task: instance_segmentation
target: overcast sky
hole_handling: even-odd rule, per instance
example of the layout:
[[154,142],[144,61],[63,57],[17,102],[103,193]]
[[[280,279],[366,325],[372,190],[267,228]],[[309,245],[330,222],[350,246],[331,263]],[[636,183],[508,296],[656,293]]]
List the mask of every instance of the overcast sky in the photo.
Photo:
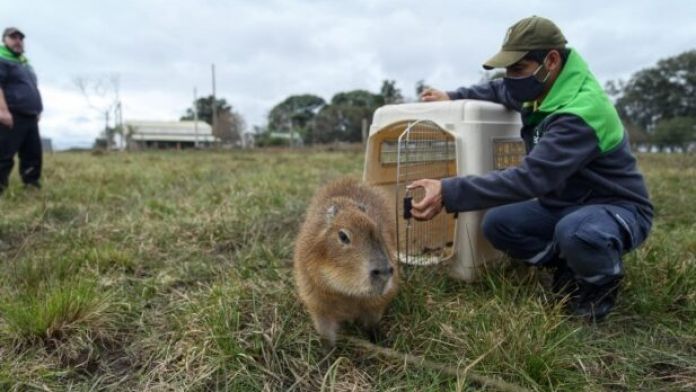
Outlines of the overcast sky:
[[583,55],[600,82],[629,77],[638,70],[655,65],[658,60],[696,48],[696,1],[587,0],[581,1],[421,1],[323,1],[319,0],[271,1],[182,1],[168,0],[71,1],[3,0],[0,4],[0,25],[19,27],[25,34],[26,53],[36,70],[45,107],[41,122],[42,135],[52,138],[56,147],[90,146],[103,126],[103,116],[89,106],[74,83],[75,77],[98,78],[107,75],[118,75],[125,119],[177,120],[192,103],[194,86],[200,96],[211,94],[211,63],[217,66],[217,95],[227,100],[245,119],[249,127],[264,124],[269,109],[290,95],[312,93],[328,100],[337,92],[363,88],[377,93],[383,79],[394,79],[405,96],[413,98],[415,82],[422,79],[436,88],[449,89],[478,82],[483,74],[480,64],[499,49],[506,29],[519,19],[535,14],[552,19],[563,31],[570,45]]

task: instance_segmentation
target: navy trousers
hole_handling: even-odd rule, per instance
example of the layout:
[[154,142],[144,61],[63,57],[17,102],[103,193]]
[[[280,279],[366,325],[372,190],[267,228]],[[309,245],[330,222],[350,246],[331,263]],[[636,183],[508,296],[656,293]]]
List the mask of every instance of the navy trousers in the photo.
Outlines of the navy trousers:
[[549,208],[541,205],[536,199],[489,209],[485,216],[482,225],[484,234],[494,247],[506,253],[513,258],[522,260],[531,265],[539,266],[559,260],[567,264],[577,278],[590,283],[601,284],[623,276],[623,268],[622,255],[641,244],[646,238],[652,223],[630,205],[613,205],[605,204],[578,206],[563,208]]
[[30,116],[13,114],[14,127],[10,128],[0,124],[0,191],[8,186],[8,180],[12,169],[14,165],[14,155],[18,153],[19,161],[19,171],[22,181],[26,184],[38,184],[41,176],[42,164],[42,148],[39,134],[38,121],[37,116]]

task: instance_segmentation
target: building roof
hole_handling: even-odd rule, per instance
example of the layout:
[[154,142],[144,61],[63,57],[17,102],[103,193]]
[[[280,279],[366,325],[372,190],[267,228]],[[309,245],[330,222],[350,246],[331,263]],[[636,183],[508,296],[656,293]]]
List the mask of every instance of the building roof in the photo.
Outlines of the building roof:
[[132,140],[143,141],[193,142],[213,142],[218,140],[212,133],[212,127],[204,121],[162,121],[140,120],[130,120],[125,122],[126,129],[128,129],[129,136]]

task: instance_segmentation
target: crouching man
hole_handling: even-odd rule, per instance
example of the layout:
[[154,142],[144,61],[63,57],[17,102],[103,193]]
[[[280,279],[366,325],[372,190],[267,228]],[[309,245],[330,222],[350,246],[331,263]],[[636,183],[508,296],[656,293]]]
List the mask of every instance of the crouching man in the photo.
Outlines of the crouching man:
[[567,41],[558,27],[548,19],[534,16],[519,21],[508,29],[501,51],[483,64],[484,69],[505,68],[505,78],[448,92],[427,88],[420,97],[424,101],[475,99],[496,102],[521,113],[523,126],[520,133],[527,146],[527,154],[520,166],[479,176],[455,177],[442,180],[423,179],[413,182],[410,187],[424,187],[426,196],[412,206],[415,219],[429,220],[444,208],[450,213],[490,208],[483,220],[483,234],[498,249],[533,266],[546,266],[554,269],[553,291],[568,298],[567,309],[571,314],[594,321],[601,320],[613,309],[624,272],[622,256],[645,241],[651,227],[653,208],[642,176],[638,169],[625,132],[616,110],[578,52],[566,46]]

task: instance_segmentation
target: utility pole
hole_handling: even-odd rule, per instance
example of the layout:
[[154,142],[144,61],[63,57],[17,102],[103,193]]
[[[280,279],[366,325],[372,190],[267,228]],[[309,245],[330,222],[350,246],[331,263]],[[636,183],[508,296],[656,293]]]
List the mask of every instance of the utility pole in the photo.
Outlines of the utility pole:
[[121,105],[120,96],[120,79],[119,75],[115,74],[110,77],[112,85],[114,89],[115,95],[115,103],[113,104],[114,116],[114,135],[116,132],[120,133],[120,140],[116,144],[117,149],[121,149],[125,145],[124,132],[122,125]]
[[123,121],[123,116],[122,103],[119,99],[116,105],[115,112],[115,128],[120,131],[121,137],[120,149],[124,150],[127,146],[127,133]]
[[109,129],[110,113],[110,109],[108,109],[104,111],[105,119],[105,127],[104,131],[107,142],[107,150],[110,150],[112,146],[112,141],[115,145],[114,134],[112,133],[110,137],[110,134]]
[[215,64],[212,64],[212,119],[212,123],[213,135],[217,137],[217,114],[216,95],[216,91],[215,68]]
[[196,87],[194,87],[193,92],[193,102],[194,122],[194,126],[195,138],[194,147],[197,148],[199,147],[198,134],[198,118],[197,97],[197,91]]

